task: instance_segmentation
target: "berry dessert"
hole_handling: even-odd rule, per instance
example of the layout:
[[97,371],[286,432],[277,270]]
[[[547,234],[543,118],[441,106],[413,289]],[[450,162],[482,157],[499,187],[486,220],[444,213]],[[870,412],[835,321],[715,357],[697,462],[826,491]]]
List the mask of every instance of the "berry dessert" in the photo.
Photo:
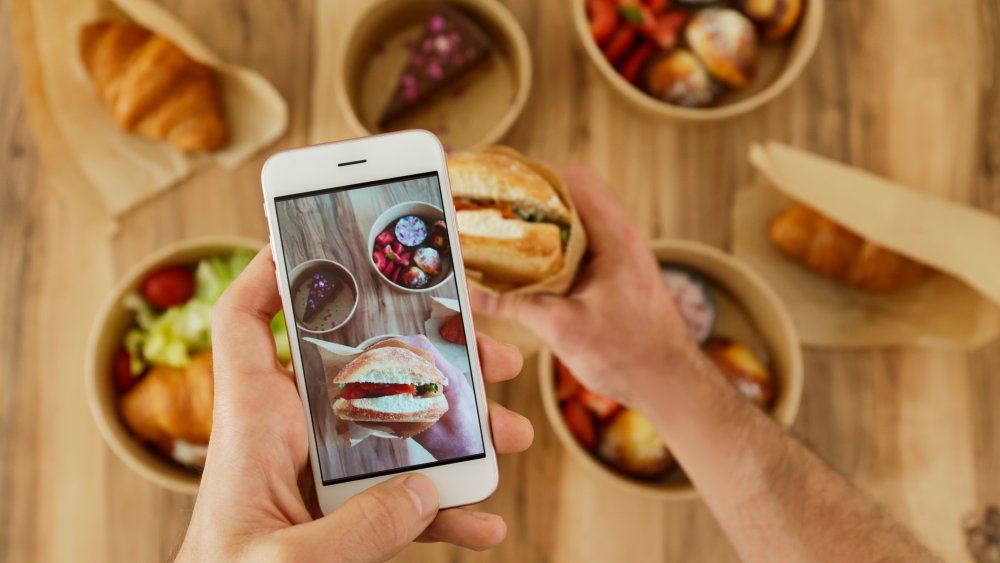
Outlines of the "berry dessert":
[[449,247],[446,224],[440,220],[433,221],[414,215],[407,215],[396,220],[375,237],[372,259],[376,268],[385,279],[402,288],[416,290],[432,287],[442,280],[449,269],[446,261]]
[[300,327],[311,332],[323,332],[337,328],[346,322],[354,307],[355,298],[350,281],[345,279],[345,275],[334,263],[323,260],[317,260],[307,269],[293,279],[292,295],[293,309]]
[[310,322],[319,314],[321,310],[334,301],[337,295],[343,288],[343,284],[333,279],[328,272],[315,271],[308,279],[303,282],[304,288],[307,292],[305,306],[302,312],[302,320],[305,322]]
[[413,44],[405,67],[399,77],[397,86],[379,121],[379,125],[383,127],[393,120],[410,112],[488,58],[492,42],[488,34],[475,22],[458,9],[445,5],[437,8],[429,17],[424,27],[423,34]]

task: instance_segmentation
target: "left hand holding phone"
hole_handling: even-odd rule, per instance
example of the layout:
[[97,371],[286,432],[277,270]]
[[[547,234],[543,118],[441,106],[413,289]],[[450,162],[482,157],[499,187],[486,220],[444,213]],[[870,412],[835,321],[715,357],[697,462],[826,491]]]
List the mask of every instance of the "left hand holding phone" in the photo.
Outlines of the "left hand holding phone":
[[[176,561],[284,560],[305,561],[381,561],[394,556],[413,541],[441,541],[472,549],[487,549],[498,545],[506,536],[506,525],[500,516],[462,508],[438,511],[438,491],[430,479],[418,473],[403,474],[357,495],[333,513],[322,517],[316,504],[308,460],[306,421],[293,373],[276,362],[269,322],[281,308],[271,253],[264,248],[214,306],[212,322],[214,372],[216,385],[212,440],[194,512]],[[512,453],[525,450],[533,440],[533,429],[527,419],[491,401],[488,410],[497,453]],[[515,377],[523,364],[517,348],[479,334],[478,343],[485,380],[502,381]]]

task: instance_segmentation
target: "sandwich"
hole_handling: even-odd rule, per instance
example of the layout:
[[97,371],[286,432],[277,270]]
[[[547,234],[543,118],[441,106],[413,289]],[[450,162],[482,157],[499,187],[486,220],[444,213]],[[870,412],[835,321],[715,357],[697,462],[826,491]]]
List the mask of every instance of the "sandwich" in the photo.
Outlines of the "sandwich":
[[564,266],[572,219],[571,212],[556,190],[545,178],[519,159],[503,152],[489,151],[449,156],[448,165],[464,262],[469,269],[481,272],[489,285],[514,286],[539,282],[559,272]]
[[435,365],[431,353],[393,339],[375,344],[346,364],[333,379],[334,384],[339,385],[339,396],[334,400],[333,409],[336,416],[342,420],[348,421],[401,438],[409,438],[432,426],[448,411],[448,403],[443,391],[448,383],[447,378]]

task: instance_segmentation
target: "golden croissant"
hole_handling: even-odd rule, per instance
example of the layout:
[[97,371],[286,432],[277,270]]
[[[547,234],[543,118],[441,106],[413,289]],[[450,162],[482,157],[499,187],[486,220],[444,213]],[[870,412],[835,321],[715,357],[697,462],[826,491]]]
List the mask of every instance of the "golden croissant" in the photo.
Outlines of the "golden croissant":
[[227,131],[223,121],[221,97],[214,70],[192,59],[169,40],[135,24],[106,21],[97,21],[84,26],[79,38],[79,48],[84,63],[101,98],[119,127],[126,131],[135,131],[147,137],[167,140],[178,149],[188,152],[213,151],[225,142]]
[[786,254],[818,273],[837,279],[865,291],[876,292],[894,291],[914,285],[929,276],[933,272],[930,268],[882,247],[853,233],[820,214],[804,206],[796,206],[778,215],[771,223],[769,233],[772,242]]
[[156,446],[162,451],[170,453],[175,440],[182,440],[194,444],[207,444],[211,433],[214,390],[211,351],[209,350],[193,358],[187,367],[156,366],[121,398],[120,406],[122,417],[129,428],[137,437]]

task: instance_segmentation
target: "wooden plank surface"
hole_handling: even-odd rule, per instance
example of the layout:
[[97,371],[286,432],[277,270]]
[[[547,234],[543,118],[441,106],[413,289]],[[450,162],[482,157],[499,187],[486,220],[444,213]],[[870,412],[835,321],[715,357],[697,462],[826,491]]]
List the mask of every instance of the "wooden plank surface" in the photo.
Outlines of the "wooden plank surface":
[[[527,108],[504,142],[539,159],[589,163],[606,176],[642,231],[650,236],[679,236],[727,247],[732,194],[753,177],[744,155],[751,141],[776,139],[883,174],[913,187],[1000,213],[1000,7],[995,0],[832,0],[817,55],[798,82],[776,101],[747,116],[717,124],[685,124],[654,120],[630,110],[601,80],[577,44],[564,0],[506,0],[532,42],[536,81]],[[71,174],[43,163],[70,160],[47,118],[32,47],[31,11],[45,8],[42,0],[0,0],[0,379],[0,561],[154,561],[168,558],[183,536],[193,499],[162,491],[131,472],[104,447],[90,418],[83,391],[82,368],[90,324],[107,289],[137,259],[166,242],[206,234],[266,235],[259,190],[260,155],[234,171],[209,169],[125,217],[115,229]],[[950,561],[968,560],[961,523],[970,513],[1000,499],[1000,343],[972,353],[910,349],[858,351],[807,351],[805,394],[795,432]],[[702,502],[660,503],[600,484],[566,456],[544,419],[530,356],[527,370],[518,382],[488,389],[495,399],[528,415],[536,424],[536,443],[528,453],[501,459],[501,488],[485,505],[507,517],[511,536],[500,549],[477,555],[446,546],[422,545],[408,549],[399,560],[512,561],[730,561],[736,557]],[[222,58],[257,69],[276,85],[291,107],[291,128],[274,149],[351,136],[328,93],[333,50],[360,3],[319,0],[264,2],[165,0]],[[481,323],[533,350],[535,339],[507,326]]]

